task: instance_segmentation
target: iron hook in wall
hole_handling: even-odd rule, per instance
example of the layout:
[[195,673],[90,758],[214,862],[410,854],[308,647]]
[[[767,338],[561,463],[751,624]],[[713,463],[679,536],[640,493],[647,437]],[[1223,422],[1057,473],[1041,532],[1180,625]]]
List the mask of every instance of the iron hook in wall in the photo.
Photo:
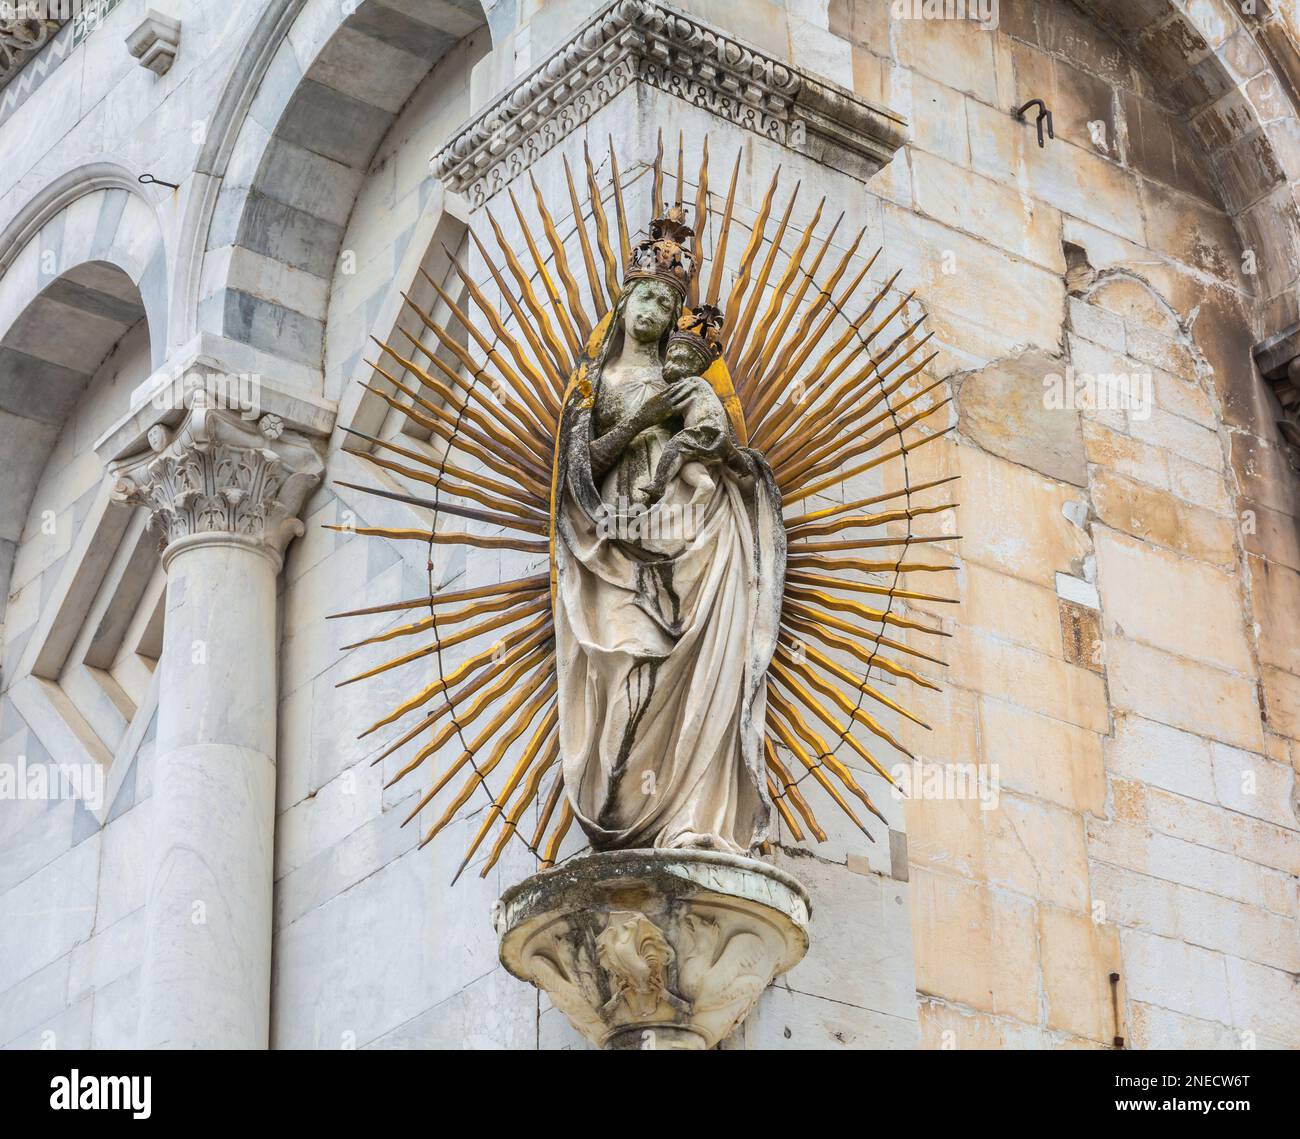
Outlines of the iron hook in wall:
[[1039,148],[1045,147],[1044,134],[1044,121],[1046,121],[1046,127],[1047,137],[1055,139],[1052,114],[1045,104],[1042,99],[1036,98],[1027,102],[1015,112],[1015,117],[1024,122],[1024,114],[1030,107],[1037,106],[1039,110],[1036,122]]
[[138,181],[142,184],[153,184],[162,185],[174,189],[178,189],[179,185],[173,183],[158,179],[151,174],[146,173],[139,176]]

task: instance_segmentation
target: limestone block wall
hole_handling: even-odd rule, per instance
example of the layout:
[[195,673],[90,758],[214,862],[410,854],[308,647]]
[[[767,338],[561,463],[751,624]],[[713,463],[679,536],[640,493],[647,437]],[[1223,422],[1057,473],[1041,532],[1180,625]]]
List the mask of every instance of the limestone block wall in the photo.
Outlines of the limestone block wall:
[[[960,418],[957,440],[925,456],[926,475],[960,473],[961,610],[930,758],[998,765],[1002,790],[999,809],[942,801],[909,803],[908,824],[923,1047],[1106,1046],[1119,1034],[1132,1046],[1280,1046],[1296,1040],[1300,1009],[1289,975],[1297,964],[1294,667],[1294,549],[1296,485],[1265,416],[1248,412],[1256,282],[1199,157],[1199,141],[1159,108],[1163,91],[1066,4],[1002,5],[999,32],[981,35],[948,22],[890,21],[879,5],[832,4],[827,29],[847,44],[858,88],[907,111],[915,129],[888,250],[912,250],[918,282],[947,347]],[[1075,374],[1150,375],[1150,413],[1046,408],[1044,379]],[[1037,96],[1053,108],[1057,137],[1044,148],[1007,110]]]
[[[1267,422],[1229,418],[1251,383],[1251,280],[1241,272],[1243,252],[1189,135],[1118,46],[1070,10],[1007,16],[998,34],[926,21],[891,21],[885,4],[837,4],[728,15],[728,28],[909,117],[913,143],[851,203],[925,302],[959,401],[957,442],[932,449],[912,478],[962,474],[960,611],[942,699],[919,698],[936,732],[916,741],[926,761],[988,764],[1001,778],[1001,802],[990,812],[975,801],[917,800],[907,805],[908,885],[849,844],[789,864],[819,880],[829,928],[847,921],[863,941],[889,941],[871,916],[910,890],[922,1046],[1104,1046],[1121,1034],[1136,1046],[1213,1038],[1237,1045],[1244,1030],[1271,1044],[1293,1038],[1294,1004],[1275,999],[1268,1019],[1254,995],[1261,977],[1281,984],[1294,944],[1294,827],[1289,738],[1258,716],[1259,644],[1250,615],[1250,522],[1239,515],[1241,485],[1230,456],[1242,442],[1273,456]],[[866,1044],[890,1040],[888,1001],[793,979],[767,997],[744,1039],[758,1047],[779,1024],[783,1040]],[[1142,787],[1158,788],[1168,743],[1193,729],[1224,773],[1180,804],[1219,825],[1190,831],[1167,815],[1123,817]],[[1043,379],[1065,371],[1149,374],[1155,401],[1149,415],[1045,407]],[[376,821],[335,795],[293,807],[318,834],[338,825],[351,849]],[[1223,972],[1202,1014],[1158,980],[1187,972],[1168,963],[1206,953]],[[1056,115],[1058,139],[1042,151],[1006,108],[1044,92]],[[350,886],[298,922],[308,926],[366,907],[365,888]],[[347,541],[317,565],[317,575],[365,573]],[[531,63],[545,38],[550,6],[541,6],[517,51]],[[542,1013],[542,1045],[575,1041],[551,1011]],[[399,1035],[405,1042],[442,1029],[430,1010]],[[514,994],[517,1018],[492,1018],[508,1034],[528,1021],[527,998]],[[1224,790],[1249,769],[1258,788],[1249,799]],[[1162,924],[1143,902],[1151,890],[1170,893]],[[483,942],[468,902],[460,935]],[[368,507],[356,502],[321,506],[321,518]],[[856,864],[872,897],[844,886]],[[773,159],[756,146],[746,175]],[[489,969],[476,983],[511,993]],[[281,1001],[282,1026],[306,1015]],[[1207,915],[1194,928],[1180,899]],[[1119,973],[1117,1027],[1109,975]],[[703,131],[684,107],[675,118]],[[306,697],[286,697],[305,718]],[[1256,839],[1227,841],[1229,827]],[[408,551],[404,573],[421,573]]]

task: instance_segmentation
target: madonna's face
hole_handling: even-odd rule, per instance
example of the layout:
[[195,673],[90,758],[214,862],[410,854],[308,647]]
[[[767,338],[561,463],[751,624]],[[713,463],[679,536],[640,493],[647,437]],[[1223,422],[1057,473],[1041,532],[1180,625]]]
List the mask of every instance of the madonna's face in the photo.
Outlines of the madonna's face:
[[677,315],[679,304],[678,294],[670,285],[654,280],[640,280],[635,283],[624,309],[624,326],[626,334],[643,343],[657,342],[672,326]]

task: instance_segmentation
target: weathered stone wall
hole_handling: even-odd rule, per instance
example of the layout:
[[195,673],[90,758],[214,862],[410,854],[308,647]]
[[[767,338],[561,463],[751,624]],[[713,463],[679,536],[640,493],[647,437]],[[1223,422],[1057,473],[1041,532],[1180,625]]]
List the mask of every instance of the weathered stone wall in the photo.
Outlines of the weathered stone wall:
[[[1269,420],[1253,409],[1251,356],[1258,279],[1242,271],[1271,250],[1244,251],[1200,158],[1202,143],[1161,108],[1170,93],[1066,4],[1003,5],[997,35],[946,22],[889,22],[875,5],[833,5],[829,25],[847,41],[858,88],[908,112],[916,132],[889,252],[915,258],[912,275],[945,342],[960,415],[958,440],[922,458],[919,478],[960,473],[961,610],[929,758],[999,765],[1002,804],[986,813],[976,803],[914,802],[908,815],[921,1021],[926,1047],[1104,1045],[1120,1034],[1135,1046],[1275,1046],[1295,1041],[1300,1009],[1287,975],[1297,964],[1294,667],[1296,486]],[[1079,373],[1151,374],[1151,413],[1048,410],[1042,380],[1071,366]],[[1043,150],[1007,110],[1039,96],[1053,109],[1057,136]],[[1109,974],[1119,974],[1117,1025]]]
[[[1227,458],[1239,434],[1224,425],[1223,405],[1252,384],[1251,281],[1241,273],[1243,251],[1186,131],[1119,47],[1068,9],[1018,23],[1009,15],[1000,34],[926,21],[891,22],[884,4],[759,14],[728,27],[775,52],[793,42],[792,59],[908,116],[915,140],[852,206],[928,305],[959,400],[961,441],[923,460],[913,479],[962,473],[960,615],[943,699],[926,701],[935,736],[918,742],[925,760],[997,765],[1003,797],[993,812],[972,801],[916,801],[907,808],[917,976],[924,1044],[1107,1044],[1117,1032],[1142,1045],[1195,1039],[1214,1020],[1220,1042],[1248,1029],[1265,1042],[1290,1040],[1290,1028],[1270,1028],[1239,970],[1288,968],[1295,923],[1288,745],[1277,733],[1264,737],[1254,697],[1258,667],[1242,558],[1252,537],[1238,516],[1240,486]],[[886,1042],[889,1010],[874,996],[795,976],[769,997],[747,1031],[757,1045],[778,1022],[805,1042]],[[1117,815],[1168,761],[1151,736],[1132,742],[1148,724],[1204,732],[1204,775],[1221,774],[1182,804],[1253,836],[1247,844]],[[1150,373],[1155,397],[1150,417],[1045,408],[1043,379],[1072,367],[1081,372]],[[829,928],[880,907],[848,886],[855,866],[897,894],[886,864],[854,854],[852,841],[790,866],[817,878]],[[382,867],[369,811],[353,815],[339,787],[294,809],[314,834],[352,833],[316,860],[335,868],[343,851],[364,845],[371,858],[348,867],[356,877]],[[1159,989],[1159,977],[1180,972],[1158,956],[1230,951],[1207,1017]],[[1006,108],[1041,94],[1055,111],[1058,138],[1042,151]],[[335,926],[371,907],[367,885],[342,890],[302,924]],[[312,572],[342,583],[360,581],[362,552],[344,543]],[[870,919],[834,939],[837,954],[853,937],[887,944],[887,928]],[[1258,794],[1219,801],[1244,769],[1257,770]],[[1235,859],[1241,887],[1221,885],[1203,860]],[[1137,899],[1153,889],[1171,894],[1162,924]],[[1120,1026],[1112,1015],[1110,972],[1119,972]],[[299,717],[310,715],[305,697],[290,696]],[[467,916],[461,936],[485,939]],[[1240,936],[1243,921],[1260,931],[1255,942]],[[1091,52],[1044,49],[1092,42]]]

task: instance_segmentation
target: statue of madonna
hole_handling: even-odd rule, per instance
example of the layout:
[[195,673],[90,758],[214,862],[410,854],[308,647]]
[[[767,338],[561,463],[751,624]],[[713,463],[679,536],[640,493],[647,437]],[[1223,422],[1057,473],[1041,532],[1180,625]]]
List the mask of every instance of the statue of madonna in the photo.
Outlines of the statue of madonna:
[[660,219],[634,253],[620,297],[570,381],[562,416],[555,495],[554,583],[561,756],[569,803],[595,849],[695,847],[746,854],[768,836],[770,809],[761,751],[766,709],[766,673],[775,648],[784,576],[785,544],[779,493],[766,461],[741,443],[722,397],[731,392],[717,342],[718,313],[705,307],[681,317],[695,262],[685,243],[691,233],[678,206]]

